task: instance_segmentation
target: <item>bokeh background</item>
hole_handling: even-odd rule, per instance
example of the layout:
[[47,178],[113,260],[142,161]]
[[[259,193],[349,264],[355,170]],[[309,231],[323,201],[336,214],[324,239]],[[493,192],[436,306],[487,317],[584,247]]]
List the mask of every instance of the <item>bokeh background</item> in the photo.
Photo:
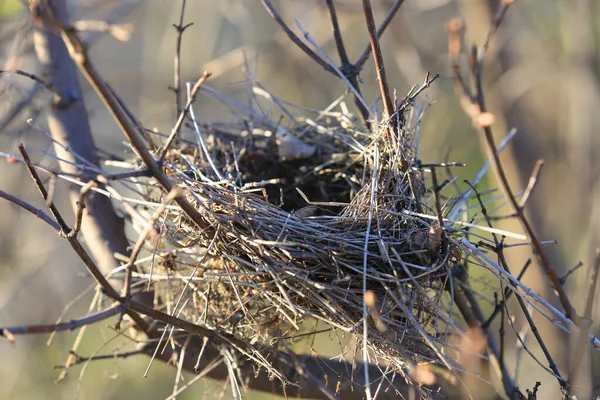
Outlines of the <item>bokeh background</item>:
[[[599,138],[600,118],[600,7],[595,0],[516,0],[493,41],[487,61],[485,81],[489,109],[497,117],[493,128],[498,142],[513,126],[519,133],[502,156],[515,189],[524,188],[536,159],[547,160],[541,179],[527,210],[541,239],[558,239],[548,250],[562,275],[581,261],[585,264],[565,283],[575,306],[582,310],[586,297],[587,279],[594,248],[600,243]],[[245,62],[253,76],[277,97],[321,110],[346,90],[345,85],[314,63],[288,40],[257,0],[189,0],[184,21],[195,23],[184,34],[182,48],[182,79],[195,81],[205,69],[213,73],[209,85],[242,101],[248,97]],[[472,178],[484,161],[482,139],[463,112],[455,92],[448,62],[446,22],[456,16],[466,22],[466,42],[482,42],[499,1],[483,0],[406,0],[382,41],[388,77],[399,96],[424,80],[426,71],[441,74],[424,99],[432,103],[424,116],[420,157],[425,163],[448,159],[468,164],[460,173],[461,178]],[[105,34],[88,34],[93,59],[104,76],[144,125],[167,133],[175,120],[174,95],[167,89],[172,83],[176,32],[172,25],[178,22],[181,0],[83,0],[69,2],[73,19],[92,19],[131,23],[136,28],[129,42],[120,42]],[[46,225],[2,200],[0,204],[0,326],[53,322],[73,299],[91,284],[75,254]],[[47,347],[47,336],[18,337],[15,349],[4,340],[0,341],[0,399],[67,399],[166,398],[171,394],[176,370],[155,362],[147,379],[142,376],[149,360],[145,357],[91,363],[80,377],[81,367],[73,368],[65,382],[53,384],[59,373],[51,367],[64,362],[76,334],[63,332]],[[24,122],[31,116],[44,127],[44,108],[49,96],[23,77],[2,74],[0,78],[0,152],[15,153],[17,143],[24,142],[35,159],[53,163],[44,153],[51,150],[49,142]],[[0,0],[0,70],[15,67],[37,73],[25,11],[20,1]],[[338,61],[325,2],[314,0],[273,0],[285,21],[295,29],[294,19],[298,19],[334,60]],[[96,144],[101,149],[117,154],[123,150],[123,137],[89,86],[82,81]],[[345,43],[353,61],[369,43],[359,0],[340,0],[336,2]],[[42,203],[23,167],[0,160],[0,188],[41,207]],[[92,329],[79,353],[111,353],[127,342],[121,338],[110,340],[116,334],[102,323]],[[536,380],[542,381],[542,398],[556,398],[557,385],[530,361],[523,360],[518,384],[530,388]],[[563,371],[572,361],[569,340],[542,320],[537,321]],[[177,398],[228,398],[222,382],[202,382]],[[232,118],[222,106],[208,98],[199,98],[196,109],[199,117],[211,121]],[[379,96],[375,71],[370,60],[362,74],[364,98],[374,104]],[[536,264],[526,274],[524,281],[552,300],[554,295]],[[510,251],[510,262],[518,268],[531,256],[526,249]],[[377,21],[382,20],[393,1],[372,0]],[[598,380],[597,367],[587,354],[585,361],[589,385]],[[67,317],[75,317],[86,312],[89,296],[73,306]],[[66,216],[72,214],[60,183],[56,199]],[[3,123],[23,100],[30,104],[8,124]],[[519,226],[506,223],[500,227],[520,232]],[[481,188],[495,186],[491,176]],[[313,344],[326,352],[327,343]]]

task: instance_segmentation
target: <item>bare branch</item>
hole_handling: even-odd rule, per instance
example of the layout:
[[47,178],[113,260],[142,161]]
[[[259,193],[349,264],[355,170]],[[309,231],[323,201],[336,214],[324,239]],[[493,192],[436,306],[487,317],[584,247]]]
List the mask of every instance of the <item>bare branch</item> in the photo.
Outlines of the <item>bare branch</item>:
[[336,74],[333,68],[306,45],[291,29],[283,20],[273,5],[270,0],[261,0],[264,6],[267,11],[271,16],[280,26],[292,41],[297,46],[318,64],[326,70],[331,73]]
[[392,118],[394,114],[394,108],[390,91],[388,84],[382,53],[378,38],[372,9],[370,0],[363,0],[362,2],[366,23],[371,45],[371,49],[373,53],[381,93],[387,118],[390,120],[391,128],[392,132],[395,133],[397,128],[396,119]]
[[13,335],[36,334],[69,331],[101,321],[123,312],[127,309],[124,304],[119,304],[108,309],[98,313],[81,318],[58,324],[42,325],[33,325],[14,327],[0,328],[2,335],[9,338]]
[[191,106],[195,100],[197,94],[203,83],[211,76],[211,72],[204,71],[203,76],[196,82],[191,91],[187,102],[185,107],[181,112],[177,121],[169,136],[163,144],[161,153],[158,159],[158,164],[161,165],[173,141],[176,137],[179,132],[182,125],[186,117],[189,112]]
[[29,73],[18,69],[14,70],[0,70],[0,74],[8,74],[12,73],[26,77],[42,85],[46,89],[54,93],[59,96],[62,95],[54,87],[52,84],[46,81],[34,74]]
[[175,94],[176,106],[176,114],[178,117],[181,113],[181,46],[183,34],[186,29],[193,25],[193,23],[183,25],[183,21],[185,13],[186,0],[182,0],[180,17],[178,25],[173,24],[173,26],[177,32],[176,48],[174,60],[174,81],[173,90]]
[[[400,7],[404,2],[404,0],[396,0],[388,12],[381,25],[377,30],[377,38],[380,39],[385,31],[390,22],[392,21],[400,8]],[[357,61],[354,66],[358,74],[364,66],[364,65],[372,53],[372,47],[369,43],[365,48]]]
[[581,362],[587,343],[587,339],[593,323],[592,317],[593,307],[596,300],[595,295],[598,279],[600,272],[600,248],[597,248],[593,268],[589,282],[589,288],[584,315],[581,319],[581,323],[579,335],[577,339],[573,360],[569,373],[568,386],[571,390],[577,379],[582,362]]

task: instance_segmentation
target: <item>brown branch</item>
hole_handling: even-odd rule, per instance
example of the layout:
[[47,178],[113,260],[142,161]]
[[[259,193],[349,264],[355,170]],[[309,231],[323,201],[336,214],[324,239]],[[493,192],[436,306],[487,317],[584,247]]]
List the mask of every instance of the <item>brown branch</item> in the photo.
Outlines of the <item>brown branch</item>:
[[[562,377],[555,362],[548,349],[522,297],[508,287],[502,293],[503,299],[496,307],[489,318],[482,324],[482,328],[487,330],[490,326],[492,321],[497,313],[506,307],[507,301],[511,294],[514,293],[520,308],[533,334],[545,357],[552,372],[557,379],[560,386],[564,389],[566,382]],[[492,234],[495,245],[494,251],[497,254],[499,263],[506,272],[510,275],[510,268],[504,254],[505,245],[501,243],[496,234]],[[475,193],[485,219],[489,227],[492,227],[491,217],[489,215],[480,195],[473,185],[468,183],[471,188]],[[517,280],[520,281],[531,263],[529,259],[517,277]],[[525,349],[525,344],[517,332],[518,339]]]
[[58,232],[60,232],[61,228],[59,224],[54,220],[53,220],[51,216],[47,214],[42,210],[37,208],[26,202],[10,194],[0,190],[0,197],[20,207],[29,212],[40,219],[45,222]]
[[179,22],[177,25],[173,24],[173,26],[177,32],[176,48],[174,60],[174,83],[173,90],[175,94],[176,110],[176,114],[178,117],[181,113],[181,51],[181,46],[183,34],[186,29],[193,25],[193,23],[183,25],[183,21],[185,13],[186,0],[182,0],[180,16]]
[[324,60],[319,56],[302,41],[289,27],[283,20],[273,5],[270,0],[261,0],[265,8],[269,14],[280,26],[287,35],[292,41],[298,47],[318,64],[322,67],[327,71],[331,73],[336,74],[335,70]]
[[126,273],[125,282],[123,290],[123,297],[128,298],[131,293],[132,274],[135,262],[141,251],[147,237],[154,228],[154,225],[169,204],[173,201],[175,197],[179,196],[180,189],[176,186],[167,196],[148,221],[146,225],[140,234],[132,251],[128,262],[126,265]]
[[161,153],[158,159],[159,166],[163,161],[168,151],[170,146],[176,137],[180,130],[186,117],[189,112],[191,106],[194,102],[198,92],[202,85],[211,75],[211,73],[207,71],[204,71],[203,75],[195,84],[192,89],[188,100],[184,108],[181,112],[177,121],[169,136],[163,144]]
[[351,72],[350,70],[352,66],[349,60],[343,41],[336,12],[335,5],[333,0],[326,0],[326,2],[329,12],[332,26],[333,30],[333,34],[342,67],[342,70],[348,77]]
[[484,52],[488,49],[491,39],[496,32],[500,26],[508,10],[509,6],[513,4],[515,0],[501,0],[501,3],[492,20],[492,22],[487,34],[482,48]]
[[68,364],[59,364],[52,367],[55,369],[64,369],[83,363],[90,361],[113,360],[120,359],[124,359],[136,355],[143,354],[143,350],[134,350],[128,352],[112,354],[99,355],[97,356],[83,357],[79,355],[72,351],[71,354],[74,358],[74,361]]
[[524,208],[531,194],[539,181],[539,177],[542,169],[544,165],[544,160],[538,160],[531,175],[527,186],[521,198],[520,205],[519,203],[520,208]]
[[600,248],[597,248],[594,264],[591,276],[589,280],[589,290],[587,298],[585,311],[581,321],[579,336],[578,336],[572,363],[569,373],[569,377],[567,383],[569,390],[573,390],[573,386],[576,382],[582,361],[585,349],[587,345],[588,341],[587,339],[593,323],[592,317],[593,307],[596,300],[595,295],[598,279],[600,272]]
[[[385,31],[389,24],[393,19],[404,2],[404,0],[396,0],[388,12],[381,25],[377,30],[376,38],[380,39]],[[354,65],[357,74],[361,71],[372,52],[371,43],[365,47],[365,48],[357,61]]]
[[18,69],[14,70],[0,70],[0,74],[8,74],[12,73],[26,77],[42,85],[46,89],[54,93],[59,96],[62,94],[56,90],[52,84],[46,81],[34,74],[29,73]]
[[382,52],[377,34],[373,13],[370,0],[363,0],[362,2],[367,28],[369,34],[371,49],[373,53],[381,93],[387,118],[390,120],[391,130],[393,133],[389,136],[393,137],[398,127],[396,119],[393,118],[394,112],[394,108],[390,91],[388,84],[383,58]]
[[[281,352],[274,348],[264,349],[273,355],[273,367],[281,372],[292,383],[284,386],[270,378],[268,372],[261,368],[256,374],[252,368],[245,368],[247,362],[239,358],[239,369],[242,375],[242,381],[247,385],[246,389],[260,391],[293,398],[328,399],[321,389],[326,388],[341,399],[348,400],[360,400],[364,399],[363,363],[357,361],[353,363],[322,357],[298,354],[293,356],[285,352]],[[368,365],[371,382],[372,392],[381,384],[377,399],[385,400],[389,399],[408,398],[413,388],[393,371],[386,373],[376,365]],[[213,367],[214,360],[221,358],[219,350],[210,346],[206,346],[197,366],[195,357],[186,356],[183,362],[183,369],[190,371],[201,371],[208,367],[212,368],[207,374],[208,378],[225,381],[229,378],[229,373],[225,363]],[[188,345],[186,354],[200,354],[204,341],[200,336],[193,336]],[[157,353],[157,358],[165,362],[172,360],[174,350],[171,346],[167,346],[164,352]],[[152,355],[156,345],[149,344],[144,347],[146,354]],[[311,372],[312,378],[297,368],[298,364],[303,366],[303,370]],[[434,392],[438,387],[428,387]],[[178,340],[181,345],[184,341]],[[314,379],[320,380],[315,383]]]
[[[552,264],[524,211],[513,192],[498,153],[490,123],[481,123],[480,126],[483,131],[486,145],[485,147],[499,185],[513,212],[531,240],[533,250],[539,261],[554,290],[558,296],[567,318],[571,319],[575,324],[579,326],[579,318],[560,282],[556,270]],[[483,88],[483,65],[489,39],[486,39],[486,46],[479,48],[473,47],[472,59],[471,63],[475,79],[476,91],[473,103],[473,97],[468,97],[471,103],[478,108],[479,115],[487,113]],[[487,35],[490,39],[506,13],[506,8],[512,4],[511,0],[506,0],[501,3],[500,17],[494,20]],[[455,76],[457,80],[461,77]],[[466,98],[469,93],[465,93]],[[468,109],[467,114],[471,114]]]
[[74,226],[68,234],[68,236],[76,237],[81,229],[83,214],[85,207],[85,199],[89,191],[98,184],[94,181],[90,181],[85,185],[84,185],[80,191],[79,199],[77,202],[76,220]]
[[501,378],[505,392],[510,398],[514,398],[518,390],[515,384],[512,380],[505,364],[501,362],[500,350],[489,327],[486,329],[481,328],[485,319],[475,296],[473,296],[472,291],[466,284],[455,280],[458,285],[465,286],[464,289],[454,290],[454,300],[457,307],[465,319],[470,328],[477,328],[482,330],[487,339],[488,354],[493,367],[497,369],[497,373]]
[[67,224],[49,196],[47,191],[41,179],[31,164],[30,158],[23,144],[19,144],[18,148],[21,154],[32,179],[49,208],[52,215],[60,227],[61,235],[65,236],[69,234],[70,230]]
[[14,335],[39,334],[66,331],[71,331],[109,318],[125,311],[127,306],[124,304],[119,304],[101,312],[77,319],[62,323],[46,325],[34,325],[0,328],[0,332],[5,337],[10,338]]
[[356,69],[354,65],[349,60],[343,41],[335,7],[334,0],[327,0],[327,4],[330,16],[334,38],[340,59],[341,65],[341,70],[358,93],[358,95],[353,93],[355,103],[360,113],[364,123],[368,125],[368,121],[370,114],[368,109],[358,97],[363,95],[360,90],[358,76],[359,69]]

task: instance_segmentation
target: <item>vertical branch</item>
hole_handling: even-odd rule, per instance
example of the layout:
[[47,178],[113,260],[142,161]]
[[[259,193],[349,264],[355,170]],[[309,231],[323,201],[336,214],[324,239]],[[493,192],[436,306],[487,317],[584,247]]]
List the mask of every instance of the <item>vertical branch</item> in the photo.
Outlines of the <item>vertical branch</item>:
[[181,69],[181,46],[183,34],[185,30],[189,27],[193,25],[193,23],[183,25],[183,21],[185,13],[186,0],[182,0],[181,10],[179,22],[177,25],[173,24],[173,27],[177,30],[176,51],[174,61],[174,81],[173,90],[175,94],[176,110],[176,116],[179,116],[181,113]]
[[[341,65],[341,70],[359,94],[362,95],[359,85],[357,70],[349,60],[343,41],[335,8],[334,1],[332,0],[327,0],[327,4],[331,20],[334,38],[340,59]],[[368,125],[369,111],[360,100],[358,96],[354,95],[355,104],[359,111],[364,122]]]
[[[401,6],[404,2],[404,0],[396,0],[390,9],[377,31],[377,38],[381,38],[386,29],[397,13]],[[357,75],[363,67],[372,52],[370,44],[366,46],[366,47],[361,55],[355,64],[354,64]]]
[[569,372],[568,387],[572,392],[574,383],[576,383],[581,363],[587,343],[587,338],[592,326],[592,314],[598,278],[600,271],[600,248],[596,249],[596,254],[592,273],[589,282],[589,290],[584,315],[581,321],[581,329],[577,339],[575,351],[572,364]]
[[[483,131],[486,150],[499,186],[517,218],[531,240],[533,251],[536,255],[540,264],[558,296],[567,317],[579,326],[580,320],[569,299],[551,262],[525,213],[524,207],[519,203],[511,187],[502,163],[498,154],[497,148],[491,126],[493,118],[477,118],[485,115],[492,116],[487,111],[483,86],[483,66],[486,52],[493,34],[497,30],[506,14],[508,8],[514,0],[503,0],[497,13],[493,20],[484,44],[481,48],[473,46],[469,61],[475,82],[475,92],[472,97],[464,90],[465,97],[469,100],[469,104],[463,104],[468,114],[474,117]],[[451,35],[457,35],[458,28],[449,30]],[[455,80],[462,82],[462,76],[456,75]],[[472,106],[478,109],[474,112],[468,109]],[[455,69],[455,74],[459,74],[460,70]],[[451,53],[457,52],[450,47]]]
[[378,37],[370,0],[362,0],[363,8],[373,54],[379,82],[381,94],[383,99],[384,107],[387,117],[390,121],[392,131],[395,132],[397,127],[397,121],[393,118],[394,110],[392,99],[389,88],[384,63],[383,57]]
[[332,25],[334,38],[340,59],[342,67],[342,71],[348,76],[350,73],[350,69],[352,66],[348,58],[346,50],[343,41],[335,8],[334,0],[326,0],[326,1],[330,16]]

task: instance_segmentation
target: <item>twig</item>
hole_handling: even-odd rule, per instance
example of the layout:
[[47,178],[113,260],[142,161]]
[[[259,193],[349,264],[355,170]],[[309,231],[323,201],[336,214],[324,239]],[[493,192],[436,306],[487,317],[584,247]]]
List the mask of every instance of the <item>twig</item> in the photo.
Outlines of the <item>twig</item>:
[[158,164],[161,165],[168,151],[170,146],[177,135],[192,105],[195,100],[197,94],[202,85],[211,75],[211,73],[207,71],[204,71],[203,75],[194,85],[188,97],[188,100],[184,108],[181,112],[177,121],[169,136],[166,140],[162,145],[162,150],[160,155],[158,159]]
[[[404,2],[404,0],[396,0],[388,12],[381,25],[377,31],[377,38],[380,39],[385,31],[390,22],[391,22]],[[361,55],[354,65],[357,74],[360,72],[364,66],[364,65],[372,53],[372,49],[371,44],[366,46]]]
[[[464,290],[454,290],[454,298],[456,305],[470,327],[481,328],[484,318],[483,314],[476,299],[474,297],[470,288],[467,285]],[[508,396],[513,397],[517,388],[515,384],[512,380],[505,364],[501,363],[501,358],[500,351],[492,333],[489,329],[482,329],[487,338],[490,360],[497,371],[497,373],[502,379],[505,392]]]
[[54,220],[53,220],[51,216],[47,214],[42,210],[37,208],[22,200],[12,195],[0,190],[0,197],[5,199],[29,212],[39,218],[45,222],[58,232],[60,232],[61,228],[59,224]]
[[181,190],[176,186],[166,197],[160,206],[155,211],[140,234],[132,251],[130,256],[129,261],[126,265],[126,273],[125,282],[123,290],[123,298],[129,298],[131,294],[132,273],[135,262],[144,245],[146,238],[154,228],[154,224],[160,217],[170,203],[179,195]]
[[493,18],[490,28],[487,33],[486,38],[482,47],[484,51],[487,51],[492,37],[498,29],[502,22],[510,5],[514,4],[514,0],[502,0],[499,8]]
[[439,189],[437,177],[435,167],[432,165],[430,169],[431,173],[432,185],[432,189],[434,193],[435,208],[439,226],[443,229],[444,227],[444,222],[439,195]]
[[289,27],[283,20],[275,8],[272,4],[270,0],[261,0],[264,6],[267,11],[271,16],[280,26],[287,35],[292,41],[297,46],[318,64],[326,70],[331,73],[335,74],[335,70],[324,60],[320,57],[305,44]]
[[538,160],[531,175],[527,186],[521,198],[520,205],[519,203],[520,208],[524,208],[528,200],[535,187],[539,181],[539,177],[542,169],[544,165],[544,160]]
[[333,32],[334,38],[340,59],[341,63],[342,69],[346,76],[350,76],[351,72],[352,65],[349,60],[343,41],[340,29],[334,2],[333,0],[325,0],[329,11]]
[[60,227],[61,235],[67,236],[70,232],[70,229],[60,213],[52,201],[51,201],[47,191],[40,177],[37,172],[33,167],[29,156],[23,144],[19,144],[18,148],[29,172],[44,201],[46,201],[52,215]]
[[[499,157],[492,130],[490,124],[483,124],[481,127],[484,133],[488,157],[491,161],[498,183],[510,205],[514,214],[518,219],[530,238],[534,252],[537,256],[544,271],[551,283],[558,296],[567,318],[572,319],[575,324],[579,325],[579,318],[561,284],[555,269],[545,251],[531,224],[525,214],[524,210],[520,205],[511,188],[502,163]],[[487,113],[484,94],[482,77],[483,73],[483,63],[487,47],[482,47],[479,51],[475,51],[476,60],[474,60],[473,64],[476,87],[475,103],[479,108],[479,113]],[[506,0],[502,3],[501,8],[507,8],[513,1]],[[491,37],[497,26],[492,25],[487,37]],[[502,20],[500,17],[497,21],[498,25]],[[501,10],[503,16],[507,10]]]
[[[53,203],[50,203],[50,210],[59,228],[57,230],[61,236],[66,239],[81,259],[88,270],[103,289],[108,296],[118,301],[122,299],[100,271],[85,249],[78,240],[76,235],[70,235],[71,231],[60,213]],[[31,167],[29,157],[24,147],[19,144],[19,149],[25,161],[32,178],[41,194],[44,199],[48,199],[48,193],[43,183],[36,170]],[[142,330],[147,331],[147,323],[135,313],[127,311],[131,317]],[[54,223],[49,224],[54,227]]]
[[576,265],[568,270],[567,273],[560,278],[560,281],[561,285],[564,285],[569,277],[569,276],[575,272],[584,265],[583,262],[579,261]]
[[1,334],[7,338],[13,335],[35,334],[68,331],[72,330],[104,320],[125,311],[126,307],[124,302],[101,312],[81,318],[58,324],[42,325],[35,325],[1,328],[0,329]]
[[123,42],[127,41],[130,39],[133,32],[133,24],[112,24],[106,21],[100,20],[80,20],[74,22],[73,26],[77,31],[82,32],[90,31],[108,33],[116,39]]
[[335,75],[339,77],[346,83],[348,87],[352,92],[356,100],[361,102],[362,106],[367,110],[369,110],[369,106],[364,99],[358,88],[354,86],[347,76],[336,66],[333,61],[312,37],[310,34],[302,25],[297,19],[296,24],[303,34],[306,40],[310,43],[320,52],[323,57],[329,64],[333,70]]
[[359,110],[364,122],[367,123],[370,115],[369,108],[365,106],[361,100],[362,98],[362,94],[360,90],[358,76],[358,69],[350,62],[344,45],[343,40],[339,26],[337,15],[335,8],[334,0],[328,0],[326,1],[330,16],[334,38],[340,59],[341,65],[341,69],[344,74],[358,93],[358,95],[354,95],[355,104]]
[[8,74],[12,73],[26,77],[42,85],[44,88],[60,97],[62,97],[61,93],[55,89],[53,85],[34,74],[18,69],[14,70],[0,70],[0,74]]
[[[72,351],[70,353],[74,356],[74,361],[69,364],[68,367],[76,365],[89,361],[114,360],[120,358],[124,359],[134,355],[144,354],[144,350],[134,350],[128,352],[95,356],[86,357],[80,356]],[[62,369],[68,366],[65,364],[58,364],[53,366],[54,369]]]
[[391,126],[391,132],[390,136],[393,137],[398,127],[396,119],[392,118],[394,114],[394,109],[384,64],[383,57],[377,34],[373,13],[370,0],[363,0],[362,2],[367,28],[369,35],[371,47],[373,54],[382,97],[386,114]]
[[[524,301],[520,295],[516,293],[516,298],[535,338],[543,352],[554,375],[557,379],[560,386],[564,388],[565,382],[561,376],[557,366],[552,357]],[[504,243],[498,240],[498,236],[492,234],[495,245],[494,250],[498,257],[499,262],[506,272],[510,274],[510,269],[504,254]],[[502,303],[498,305],[488,320],[484,322],[482,326],[489,327],[498,310],[503,310],[506,306],[508,298],[513,291],[508,287],[502,292],[503,298]],[[492,223],[490,218],[480,196],[475,187],[468,183],[472,189],[476,194],[481,207],[482,212],[487,223],[491,227]],[[519,283],[531,262],[529,259],[516,279]],[[524,342],[522,347],[526,348]]]
[[183,21],[185,13],[186,0],[182,0],[180,17],[177,25],[173,24],[173,26],[177,32],[176,48],[174,60],[174,85],[172,89],[175,93],[176,107],[176,114],[178,117],[181,113],[181,51],[181,46],[183,34],[186,29],[193,25],[193,23],[183,25]]
[[77,203],[76,220],[73,228],[68,234],[69,237],[76,237],[80,231],[83,215],[84,210],[86,206],[85,203],[85,198],[87,194],[91,188],[96,186],[98,184],[94,181],[90,181],[85,185],[84,185],[80,191],[80,195]]
[[[378,149],[376,146],[374,150],[373,160],[372,175],[371,179],[372,181],[370,197],[368,219],[363,250],[362,292],[363,296],[363,318],[362,322],[363,332],[362,344],[363,352],[363,362],[365,365],[369,365],[368,356],[368,322],[367,285],[368,249],[370,232],[373,218],[374,208],[378,199],[377,192],[377,177],[379,157]],[[364,372],[365,388],[365,393],[367,400],[371,400],[371,395],[370,380],[368,368],[365,368]]]
[[593,324],[592,315],[594,303],[596,300],[595,295],[598,279],[600,272],[600,248],[597,248],[593,269],[589,282],[589,288],[584,315],[581,319],[580,331],[576,343],[575,351],[573,356],[567,384],[569,390],[573,390],[573,386],[576,382],[581,365],[583,356],[587,342],[587,338]]
[[[506,302],[514,292],[514,291],[507,287],[504,290],[503,300],[498,303],[495,307],[493,311],[488,318],[482,325],[482,329],[488,328],[491,324],[495,318],[505,306]],[[516,279],[520,281],[527,270],[532,263],[532,259],[528,259]]]

